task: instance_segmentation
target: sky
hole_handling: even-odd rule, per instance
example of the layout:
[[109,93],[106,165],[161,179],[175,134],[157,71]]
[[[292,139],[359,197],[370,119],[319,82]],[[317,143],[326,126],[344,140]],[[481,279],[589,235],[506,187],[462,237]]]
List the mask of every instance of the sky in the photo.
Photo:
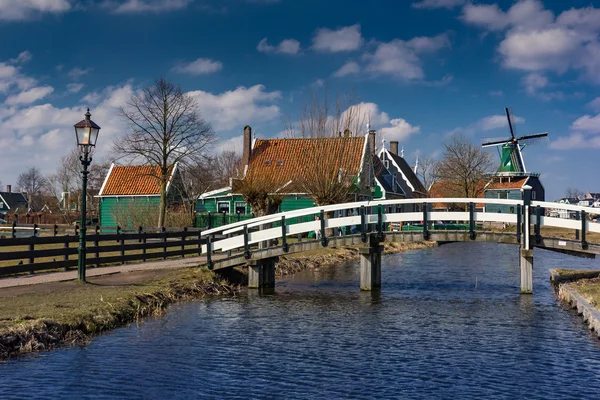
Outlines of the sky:
[[440,157],[444,143],[457,133],[480,145],[485,138],[510,136],[503,107],[513,108],[518,136],[549,131],[549,140],[526,147],[523,154],[528,172],[540,172],[548,200],[560,199],[568,187],[600,193],[600,1],[580,0],[561,1],[375,0],[368,1],[333,0],[0,0],[0,182],[15,186],[19,174],[34,165],[47,174],[53,173],[60,158],[75,146],[74,124],[81,120],[89,106],[94,121],[101,126],[96,157],[111,160],[113,140],[125,132],[125,125],[116,112],[135,92],[150,85],[158,76],[171,80],[196,99],[203,117],[211,123],[219,139],[213,150],[240,149],[243,126],[251,124],[258,137],[280,137],[287,121],[297,120],[303,106],[314,93],[343,97],[352,92],[355,102],[370,115],[371,127],[378,130],[378,142],[398,140],[411,166],[418,155]]

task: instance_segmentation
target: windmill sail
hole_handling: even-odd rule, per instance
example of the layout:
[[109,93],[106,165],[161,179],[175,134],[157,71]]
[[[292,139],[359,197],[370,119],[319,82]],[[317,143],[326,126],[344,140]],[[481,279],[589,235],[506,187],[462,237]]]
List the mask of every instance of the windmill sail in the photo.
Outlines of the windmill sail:
[[548,136],[548,132],[522,136],[517,138],[514,113],[508,107],[504,107],[507,119],[509,130],[511,137],[504,139],[499,138],[493,139],[488,139],[481,145],[484,147],[499,146],[500,165],[497,171],[498,174],[508,173],[512,174],[527,173],[523,157],[522,150],[525,146],[544,139]]

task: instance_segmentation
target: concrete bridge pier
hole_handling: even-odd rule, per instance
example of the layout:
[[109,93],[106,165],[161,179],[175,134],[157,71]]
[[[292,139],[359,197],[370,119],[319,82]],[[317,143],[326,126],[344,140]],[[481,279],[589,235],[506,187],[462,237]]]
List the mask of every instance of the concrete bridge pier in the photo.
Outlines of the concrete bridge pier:
[[372,242],[370,246],[359,248],[360,258],[360,289],[364,291],[369,291],[375,289],[379,289],[381,286],[381,258],[384,247],[377,242]]
[[533,249],[520,249],[520,256],[521,288],[520,290],[521,294],[532,294],[533,284]]
[[275,284],[275,264],[278,260],[278,257],[271,257],[257,260],[250,260],[247,262],[248,270],[248,288],[256,288],[260,289],[269,288],[274,288]]

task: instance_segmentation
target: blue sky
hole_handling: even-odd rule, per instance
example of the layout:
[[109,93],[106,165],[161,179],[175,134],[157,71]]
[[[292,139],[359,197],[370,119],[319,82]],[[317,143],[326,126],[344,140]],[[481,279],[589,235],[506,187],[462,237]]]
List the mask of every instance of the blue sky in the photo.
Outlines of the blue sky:
[[518,117],[517,132],[523,134],[549,131],[551,140],[524,149],[527,170],[541,173],[549,200],[561,197],[568,186],[587,191],[600,191],[597,175],[600,159],[600,1],[508,1],[424,0],[420,1],[214,0],[0,0],[0,182],[15,185],[18,174],[33,164],[52,174],[58,159],[74,146],[73,124],[82,119],[86,107],[90,107],[95,121],[102,127],[98,154],[109,159],[111,142],[124,128],[115,111],[136,91],[163,75],[196,97],[206,119],[210,121],[221,139],[215,150],[239,147],[243,125],[250,124],[261,137],[272,137],[284,130],[284,118],[295,119],[310,92],[328,90],[332,94],[353,92],[371,116],[372,124],[387,141],[397,139],[404,148],[407,160],[412,164],[417,154],[439,156],[443,143],[454,133],[462,133],[478,144],[483,138],[508,135],[502,107],[511,106]]

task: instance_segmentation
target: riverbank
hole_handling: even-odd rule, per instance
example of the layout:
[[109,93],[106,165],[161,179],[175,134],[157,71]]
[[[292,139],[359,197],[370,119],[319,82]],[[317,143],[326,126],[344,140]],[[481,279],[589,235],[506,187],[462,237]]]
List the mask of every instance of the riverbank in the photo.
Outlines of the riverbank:
[[595,332],[600,339],[600,271],[570,270],[556,269],[551,271],[551,280],[558,288],[558,297],[564,304],[573,309],[577,310],[578,314],[582,316],[583,320],[588,326],[590,330]]
[[[85,345],[95,336],[116,328],[141,321],[146,317],[162,314],[170,304],[204,297],[235,296],[248,276],[237,269],[226,276],[201,268],[195,267],[178,269],[133,271],[89,278],[87,284],[81,284],[74,281],[47,283],[0,290],[0,360],[35,352],[44,351],[67,345]],[[325,248],[320,250],[281,257],[276,272],[279,277],[286,276],[307,268],[317,268],[358,259],[358,248]],[[412,243],[386,243],[384,252],[395,253],[410,250],[435,247],[436,242],[416,242]]]

